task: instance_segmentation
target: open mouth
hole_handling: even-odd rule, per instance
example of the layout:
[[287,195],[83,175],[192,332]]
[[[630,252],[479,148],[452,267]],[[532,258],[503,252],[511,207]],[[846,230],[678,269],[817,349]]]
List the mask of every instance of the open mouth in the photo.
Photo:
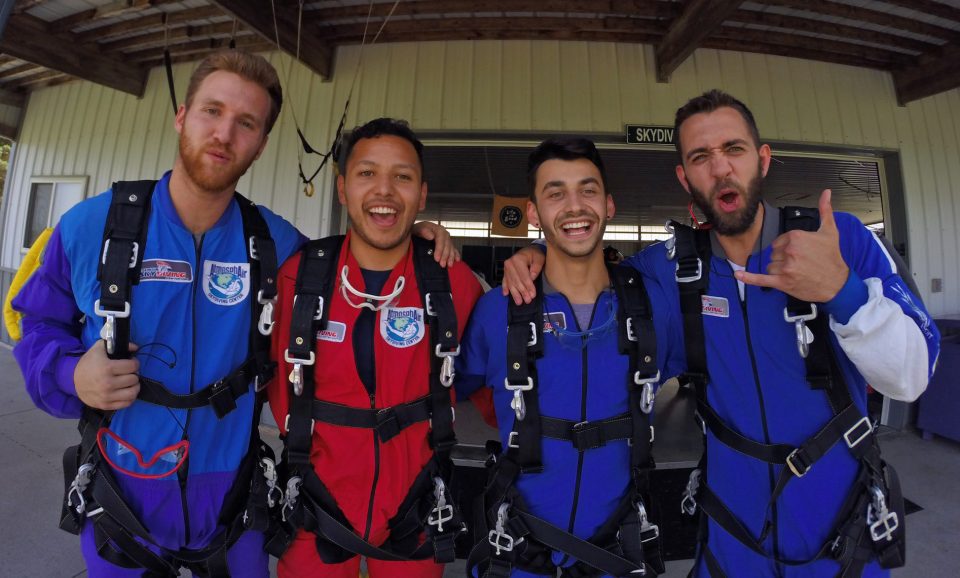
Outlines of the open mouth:
[[399,212],[395,208],[387,206],[375,206],[368,209],[367,212],[374,224],[381,227],[392,227],[397,221]]
[[740,205],[740,195],[735,189],[723,189],[717,196],[718,204],[721,211],[729,213],[738,209]]
[[593,229],[593,225],[590,221],[582,220],[573,221],[562,224],[560,228],[564,235],[569,238],[579,238],[589,236]]

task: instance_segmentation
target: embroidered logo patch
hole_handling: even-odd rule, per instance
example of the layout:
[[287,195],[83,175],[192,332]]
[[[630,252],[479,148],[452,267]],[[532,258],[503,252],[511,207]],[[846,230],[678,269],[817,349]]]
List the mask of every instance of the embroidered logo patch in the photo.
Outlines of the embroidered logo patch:
[[727,298],[704,295],[701,296],[702,304],[702,314],[712,316],[725,318],[729,317],[729,306]]
[[250,280],[249,276],[250,268],[249,263],[227,263],[212,261],[204,261],[203,289],[206,296],[211,302],[221,305],[234,305],[244,300],[250,292]]
[[184,261],[160,259],[145,259],[142,263],[140,274],[140,282],[157,281],[164,281],[182,283],[189,283],[193,281],[192,268],[190,263]]
[[414,307],[407,308],[387,308],[382,311],[380,317],[380,335],[389,345],[399,348],[411,347],[421,341],[425,333],[423,309]]
[[566,329],[565,314],[562,312],[549,312],[544,314],[544,318],[543,333],[552,332],[555,327],[559,327],[561,330]]
[[326,329],[322,329],[317,332],[317,339],[320,340],[340,343],[345,340],[346,326],[344,323],[332,321],[328,321]]

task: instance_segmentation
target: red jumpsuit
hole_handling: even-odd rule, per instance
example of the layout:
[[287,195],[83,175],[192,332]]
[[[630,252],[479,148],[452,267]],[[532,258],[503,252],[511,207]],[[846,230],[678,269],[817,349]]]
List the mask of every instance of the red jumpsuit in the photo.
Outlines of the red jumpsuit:
[[[414,269],[412,250],[397,264],[384,285],[383,294],[392,291],[400,274],[405,278],[404,289],[391,306],[378,312],[374,329],[375,393],[370,395],[357,373],[352,332],[360,310],[348,304],[341,293],[340,273],[344,265],[349,266],[348,280],[357,291],[366,292],[360,267],[349,251],[350,234],[346,236],[336,270],[337,280],[329,302],[329,324],[318,336],[314,369],[317,399],[359,408],[384,408],[420,399],[429,393],[430,339]],[[428,423],[417,422],[386,442],[380,442],[373,430],[338,426],[316,422],[312,440],[311,463],[356,532],[375,545],[383,543],[389,535],[388,521],[394,516],[415,478],[433,455],[428,443]],[[272,354],[279,364],[276,378],[268,388],[269,403],[283,434],[289,394],[287,379],[291,366],[283,361],[289,338],[289,326],[300,254],[291,257],[281,269],[278,284],[278,302]],[[311,576],[356,578],[359,573],[359,556],[337,565],[324,565],[315,549],[314,534],[301,530],[278,564],[280,578]],[[467,265],[458,262],[448,270],[460,335],[463,331],[471,309],[483,291]],[[367,560],[371,578],[440,577],[444,568],[430,560],[418,562],[390,562]],[[414,322],[403,326],[407,333],[399,335],[386,326],[392,309],[413,316]],[[355,304],[362,299],[352,295]]]

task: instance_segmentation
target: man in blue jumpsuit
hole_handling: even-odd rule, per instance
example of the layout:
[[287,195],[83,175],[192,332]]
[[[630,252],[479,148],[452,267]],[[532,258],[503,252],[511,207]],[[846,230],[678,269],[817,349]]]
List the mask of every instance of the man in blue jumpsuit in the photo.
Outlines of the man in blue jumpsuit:
[[[141,375],[158,381],[175,394],[187,394],[227,376],[247,359],[251,329],[252,279],[240,208],[233,194],[238,181],[263,150],[282,103],[279,80],[273,67],[262,57],[229,50],[206,58],[192,76],[185,101],[175,117],[180,146],[173,169],[158,181],[152,194],[139,280],[131,297],[130,359],[109,359],[100,333],[105,320],[94,311],[100,292],[97,271],[111,194],[107,192],[80,203],[63,216],[48,244],[43,263],[13,302],[23,314],[23,339],[13,351],[23,371],[28,392],[37,406],[55,417],[78,418],[84,406],[114,412],[109,431],[98,437],[121,494],[157,545],[170,551],[203,549],[224,532],[218,516],[250,446],[255,409],[253,386],[236,400],[237,408],[218,419],[211,406],[190,410],[174,409],[137,400]],[[246,531],[226,555],[231,576],[268,576],[268,566],[261,533]],[[141,576],[143,569],[126,570],[101,559],[90,522],[84,523],[80,541],[90,576]],[[304,240],[292,225],[260,206],[280,261],[292,254]]]
[[[530,154],[527,174],[532,188],[527,206],[528,221],[543,230],[548,249],[544,271],[542,311],[533,313],[543,322],[543,355],[536,363],[538,377],[535,389],[541,415],[523,419],[562,420],[588,428],[602,421],[617,418],[629,420],[630,408],[628,357],[618,352],[618,301],[611,274],[604,261],[602,241],[607,220],[613,217],[615,209],[612,196],[605,189],[604,166],[595,145],[587,139],[546,140]],[[569,439],[558,439],[545,434],[542,440],[542,471],[521,473],[515,482],[522,502],[512,504],[582,539],[589,540],[614,513],[631,487],[631,450],[627,438],[607,440],[598,447],[579,448]],[[501,442],[505,449],[515,444],[521,424],[515,392],[507,389],[507,352],[508,299],[498,291],[488,292],[480,299],[468,324],[456,380],[457,397],[463,399],[485,386],[492,388]],[[511,576],[535,576],[576,562],[564,552],[554,551],[536,568],[517,563]],[[662,294],[651,290],[649,297],[657,336],[680,338],[677,327],[655,313],[665,305]],[[677,360],[670,361],[661,348],[654,363],[665,373],[677,373]]]
[[[866,384],[894,400],[913,401],[924,391],[939,351],[939,334],[920,301],[908,290],[886,248],[853,215],[832,212],[829,191],[824,191],[819,202],[819,228],[781,232],[781,211],[761,200],[761,185],[772,158],[769,146],[761,143],[753,116],[744,104],[724,92],[710,91],[678,109],[674,131],[681,162],[676,169],[678,179],[712,226],[709,233],[710,259],[701,265],[708,282],[700,298],[706,364],[703,389],[714,418],[707,419],[705,481],[698,493],[690,493],[689,505],[715,497],[695,568],[695,576],[814,577],[887,575],[874,557],[903,529],[884,507],[891,496],[875,471],[865,486],[861,461],[854,455],[872,442],[866,411]],[[808,463],[797,458],[763,461],[737,450],[734,445],[760,447],[783,454],[804,444],[836,416],[825,390],[811,388],[799,341],[811,348],[816,339],[827,339],[836,365],[833,383],[845,386],[859,421],[850,429],[843,428],[820,458]],[[670,243],[657,243],[630,260],[649,283],[661,286],[674,316],[681,317],[678,263]],[[788,296],[817,305],[829,321],[829,330],[811,340],[805,324],[784,320]],[[838,525],[852,517],[848,531],[868,531],[857,552],[866,567],[849,563],[853,545],[838,535]],[[687,349],[697,335],[662,335],[661,346],[673,351]],[[528,298],[533,287],[526,272],[510,278],[515,299]],[[717,502],[730,512],[722,525],[716,520]],[[851,508],[847,500],[865,492],[868,500]]]

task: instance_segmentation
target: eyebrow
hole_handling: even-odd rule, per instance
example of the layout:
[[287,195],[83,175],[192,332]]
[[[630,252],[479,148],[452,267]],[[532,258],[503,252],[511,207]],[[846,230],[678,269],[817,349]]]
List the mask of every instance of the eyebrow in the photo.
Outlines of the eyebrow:
[[[724,142],[721,146],[721,148],[727,148],[731,146],[738,145],[743,145],[748,144],[747,140],[740,138],[734,139]],[[686,154],[685,158],[689,159],[696,154],[709,152],[710,147],[697,147],[699,148],[693,149]]]
[[[550,181],[544,184],[543,190],[553,187],[562,187],[566,185],[565,181],[556,180],[554,181]],[[578,182],[579,185],[592,184],[600,184],[598,179],[594,177],[586,177]]]
[[[381,166],[381,163],[368,159],[359,159],[355,161],[357,165]],[[418,168],[415,164],[407,163],[398,163],[390,166],[392,168],[405,168],[416,171]]]
[[[200,106],[208,106],[212,105],[223,109],[226,105],[221,101],[217,99],[213,98],[208,98],[199,103]],[[242,112],[237,115],[238,117],[247,119],[251,120],[255,122],[259,122],[262,120],[257,116],[248,112]]]

